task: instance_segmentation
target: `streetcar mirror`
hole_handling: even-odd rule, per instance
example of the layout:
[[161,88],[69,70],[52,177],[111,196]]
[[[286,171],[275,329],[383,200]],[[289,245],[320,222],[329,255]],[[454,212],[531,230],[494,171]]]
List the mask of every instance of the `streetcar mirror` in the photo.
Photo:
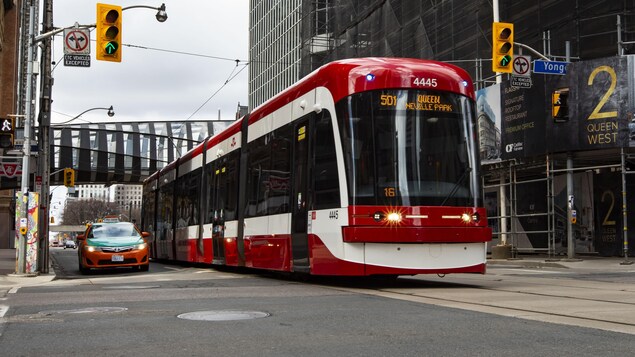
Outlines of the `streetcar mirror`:
[[78,234],[77,236],[77,240],[85,240],[85,235],[83,234]]
[[148,232],[141,232],[142,237],[143,237],[145,238],[150,236],[151,234]]

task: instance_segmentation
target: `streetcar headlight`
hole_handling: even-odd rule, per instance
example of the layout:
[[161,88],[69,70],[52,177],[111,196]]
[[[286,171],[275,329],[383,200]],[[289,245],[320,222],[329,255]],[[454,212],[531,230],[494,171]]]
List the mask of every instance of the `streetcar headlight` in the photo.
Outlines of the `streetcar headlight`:
[[400,223],[402,220],[402,216],[400,213],[396,212],[391,212],[386,216],[386,220],[390,223],[394,224],[395,223]]
[[96,248],[92,246],[85,246],[85,248],[88,252],[92,252],[96,251]]
[[138,244],[136,247],[136,249],[141,250],[146,248],[147,244],[145,243],[140,243],[142,244]]
[[375,75],[371,73],[370,73],[366,75],[366,80],[369,81],[369,82],[374,80],[375,79]]
[[462,221],[465,223],[475,223],[479,221],[480,219],[480,215],[476,212],[472,214],[468,213],[463,213],[461,216]]

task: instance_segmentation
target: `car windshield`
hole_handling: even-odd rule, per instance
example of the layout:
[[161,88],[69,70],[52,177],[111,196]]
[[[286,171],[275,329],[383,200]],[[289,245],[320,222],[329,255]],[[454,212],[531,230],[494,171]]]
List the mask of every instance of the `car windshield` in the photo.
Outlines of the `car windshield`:
[[136,237],[140,237],[139,233],[135,228],[133,224],[129,223],[110,223],[112,224],[94,225],[92,228],[87,238],[121,238]]

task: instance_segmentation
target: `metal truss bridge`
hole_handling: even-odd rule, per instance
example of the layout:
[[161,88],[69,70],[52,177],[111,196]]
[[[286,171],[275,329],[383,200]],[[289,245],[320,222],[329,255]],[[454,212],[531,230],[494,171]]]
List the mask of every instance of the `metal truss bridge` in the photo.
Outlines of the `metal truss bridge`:
[[[212,121],[138,122],[87,124],[79,124],[51,126],[51,156],[50,169],[53,173],[69,166],[76,170],[75,184],[101,183],[105,184],[122,183],[140,183],[150,175],[182,155],[209,136],[221,131],[234,121]],[[51,176],[51,185],[62,185],[62,172]]]

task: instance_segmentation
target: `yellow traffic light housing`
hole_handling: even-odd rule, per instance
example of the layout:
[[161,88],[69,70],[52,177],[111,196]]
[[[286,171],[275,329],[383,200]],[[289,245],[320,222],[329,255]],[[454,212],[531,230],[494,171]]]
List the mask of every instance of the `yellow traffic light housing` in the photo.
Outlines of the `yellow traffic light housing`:
[[514,31],[514,25],[510,23],[494,22],[492,29],[492,68],[493,72],[512,73],[513,69],[512,65],[513,59]]
[[5,149],[12,149],[14,146],[14,118],[0,118],[0,148]]
[[96,59],[99,60],[115,62],[121,62],[121,53],[122,23],[122,6],[97,3],[96,18]]
[[64,186],[69,187],[74,187],[75,183],[75,170],[71,168],[65,168],[64,171],[64,175],[63,179],[64,183]]
[[552,93],[552,117],[556,123],[560,122],[564,122],[568,121],[569,117],[568,110],[568,102],[569,88],[565,89],[558,89]]

